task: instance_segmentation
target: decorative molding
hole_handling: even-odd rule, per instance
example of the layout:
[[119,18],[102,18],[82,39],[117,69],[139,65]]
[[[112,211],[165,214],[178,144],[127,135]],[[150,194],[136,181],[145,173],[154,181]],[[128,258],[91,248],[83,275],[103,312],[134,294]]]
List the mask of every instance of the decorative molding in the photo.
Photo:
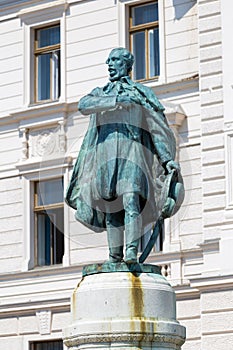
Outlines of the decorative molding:
[[182,125],[186,117],[185,113],[181,105],[180,104],[176,104],[166,101],[161,100],[161,102],[165,108],[165,114],[168,120],[168,122],[174,133],[176,141],[176,161],[179,161],[179,129]]
[[186,117],[185,113],[181,105],[179,104],[175,104],[167,101],[161,100],[161,102],[165,108],[165,114],[168,119],[170,126],[173,127],[179,128],[182,124],[184,120]]
[[49,310],[40,310],[42,311],[37,311],[36,314],[37,319],[38,323],[39,329],[40,334],[43,335],[50,334],[51,332],[51,311]]
[[203,243],[199,244],[199,245],[202,249],[204,253],[209,252],[219,252],[219,246],[220,238],[215,238],[217,239],[209,239],[204,241]]
[[232,130],[233,130],[233,122],[229,122],[225,123],[225,131],[229,131],[228,132]]
[[59,146],[59,137],[57,128],[53,127],[55,128],[49,128],[41,130],[29,130],[29,158],[40,157],[46,157],[60,153]]
[[19,131],[20,135],[22,138],[22,156],[21,161],[24,161],[28,159],[28,137],[27,132],[28,134],[28,129],[26,128],[20,128]]
[[64,120],[60,120],[56,126],[39,129],[35,128],[19,128],[19,134],[22,139],[21,144],[22,145],[21,154],[22,154],[21,159],[16,165],[15,163],[15,168],[19,170],[20,175],[25,175],[36,172],[41,171],[54,171],[54,169],[63,169],[64,167],[68,167],[72,165],[73,161],[72,157],[65,155],[66,147],[66,137],[64,128],[65,122]]
[[60,125],[59,142],[59,148],[61,153],[64,154],[66,151],[66,139],[64,125],[65,127],[65,121],[63,120],[61,121],[59,121],[58,124]]
[[161,265],[161,272],[162,276],[167,277],[165,278],[170,279],[171,277],[171,264],[169,263],[170,264],[165,264]]
[[143,342],[151,344],[150,342],[157,343],[158,349],[163,343],[163,347],[171,348],[171,344],[173,345],[172,349],[180,349],[180,347],[184,342],[184,338],[178,335],[166,334],[161,334],[150,332],[152,333],[147,333],[145,331],[141,332],[132,332],[104,334],[91,334],[75,336],[64,338],[64,344],[69,347],[78,346],[76,345],[84,344],[103,343],[118,343],[123,342],[126,346],[125,342],[129,344],[134,344],[139,342]]
[[[51,167],[59,167],[70,166],[73,160],[65,155],[66,151],[66,140],[65,127],[67,119],[67,113],[64,112],[54,115],[54,118],[48,118],[49,112],[47,109],[41,109],[40,118],[35,120],[29,119],[21,119],[19,129],[18,127],[22,148],[21,154],[22,154],[20,162],[14,166],[21,172],[35,172],[47,167],[49,162]],[[43,113],[47,110],[48,114],[45,118],[42,117]],[[26,114],[19,113],[20,117]],[[53,115],[54,110],[50,111]],[[38,111],[36,108],[36,116]]]

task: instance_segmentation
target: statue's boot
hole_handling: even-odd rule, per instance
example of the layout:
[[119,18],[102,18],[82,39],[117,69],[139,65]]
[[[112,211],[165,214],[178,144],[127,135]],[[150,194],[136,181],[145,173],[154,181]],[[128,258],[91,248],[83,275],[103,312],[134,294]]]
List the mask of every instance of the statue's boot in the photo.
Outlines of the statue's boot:
[[122,261],[123,257],[123,249],[124,241],[123,230],[123,226],[119,224],[118,219],[117,221],[116,213],[112,213],[112,214],[107,213],[106,216],[107,235],[109,248],[109,261],[115,263]]
[[134,240],[136,241],[131,242],[128,244],[126,244],[126,251],[124,261],[127,263],[137,263],[137,256],[138,250],[139,240]]
[[123,202],[125,213],[125,231],[126,245],[126,249],[124,261],[127,263],[137,263],[137,258],[138,248],[141,236],[142,228],[142,219],[140,213],[139,195],[132,193],[126,193],[123,198]]
[[109,248],[109,262],[118,263],[116,262],[121,262],[123,258],[123,246],[119,247],[113,248]]

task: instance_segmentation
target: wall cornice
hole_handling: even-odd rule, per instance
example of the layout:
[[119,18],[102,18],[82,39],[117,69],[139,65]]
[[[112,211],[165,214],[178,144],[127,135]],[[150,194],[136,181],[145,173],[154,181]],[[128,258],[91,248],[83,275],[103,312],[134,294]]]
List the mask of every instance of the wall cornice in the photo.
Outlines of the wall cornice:
[[[45,4],[43,3],[42,3],[38,5],[38,2],[35,2],[33,6],[29,7],[23,8],[17,13],[17,16],[20,17],[27,16],[32,13],[34,14],[39,12],[42,11],[44,12],[45,8]],[[46,3],[46,7],[46,11],[48,11],[51,9],[57,8],[56,9],[56,10],[60,9],[61,11],[65,11],[68,7],[68,2],[65,0],[58,0],[54,1],[50,1]]]
[[81,275],[82,269],[85,265],[85,264],[81,265],[81,264],[77,265],[73,265],[68,267],[64,267],[60,265],[49,266],[47,267],[36,268],[32,270],[15,272],[12,273],[0,274],[0,282],[3,283],[3,282],[8,283],[16,283],[17,285],[17,281],[22,280],[33,281],[37,279],[45,277],[45,278],[49,277],[50,278],[59,278],[62,276],[67,276],[71,275],[73,279],[74,274],[75,275],[77,276]]
[[27,0],[23,1],[7,0],[5,0],[0,2],[0,8],[1,12],[0,21],[4,21],[9,19],[16,18],[18,17],[22,19],[26,16],[27,17],[31,15],[31,14],[35,16],[39,11],[43,11],[43,13],[46,7],[46,11],[52,10],[57,9],[55,10],[65,11],[68,7],[69,6],[68,1],[64,0],[60,0],[52,1],[51,0],[47,1]]
[[35,119],[39,117],[46,117],[47,121],[47,123],[52,123],[52,121],[50,121],[48,117],[55,115],[59,120],[60,116],[64,116],[67,113],[78,111],[77,107],[77,103],[56,102],[54,103],[32,105],[28,107],[23,108],[8,114],[4,116],[0,117],[0,126],[17,123],[21,123],[26,120],[33,119]]
[[210,276],[195,278],[190,279],[190,286],[199,290],[202,292],[213,292],[223,290],[232,290],[233,288],[233,275],[221,275],[217,276]]

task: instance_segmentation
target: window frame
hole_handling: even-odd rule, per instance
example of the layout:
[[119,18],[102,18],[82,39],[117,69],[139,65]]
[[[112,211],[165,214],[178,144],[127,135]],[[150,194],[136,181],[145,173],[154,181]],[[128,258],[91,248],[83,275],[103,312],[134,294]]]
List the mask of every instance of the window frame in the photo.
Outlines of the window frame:
[[[151,77],[149,75],[150,68],[149,67],[149,30],[153,29],[158,28],[159,42],[159,65],[161,60],[160,51],[160,26],[159,15],[160,17],[159,8],[159,0],[154,0],[152,1],[148,1],[141,3],[136,3],[129,5],[129,31],[128,29],[129,37],[129,47],[131,52],[132,52],[133,44],[133,34],[144,31],[145,37],[145,59],[146,63],[145,72],[145,78],[135,80],[140,82],[158,80],[161,74],[161,69],[158,70],[160,70],[158,75]],[[133,25],[133,8],[139,7],[151,4],[153,3],[157,3],[158,9],[158,20],[156,21],[146,23],[134,26]]]
[[[39,264],[38,249],[38,215],[41,215],[48,210],[55,209],[63,209],[63,236],[64,236],[65,233],[65,221],[64,206],[64,202],[65,201],[52,204],[42,205],[38,205],[38,194],[36,190],[37,186],[37,185],[40,181],[47,182],[60,179],[62,182],[62,186],[64,186],[64,184],[63,177],[56,177],[54,178],[50,178],[41,180],[37,180],[33,182],[33,212],[34,234],[34,267],[38,267],[43,268],[44,266],[48,266],[61,265],[62,263],[63,262],[59,263],[54,262],[54,239],[53,234],[54,233],[50,232],[50,235],[52,235],[51,240],[53,246],[52,247],[50,242],[50,264],[42,264],[44,265]],[[64,237],[63,238],[63,255],[62,260],[63,260],[65,253],[65,241]],[[55,214],[51,214],[55,217],[57,215]],[[50,224],[52,225],[51,221]]]
[[[165,44],[165,0],[158,0],[158,6],[159,28],[160,28],[159,33],[159,39],[160,47],[159,45],[160,68],[160,74],[158,79],[152,79],[147,81],[143,81],[143,85],[144,84],[152,88],[159,85],[167,83],[166,63]],[[130,41],[129,34],[129,7],[137,5],[141,5],[148,2],[148,0],[120,0],[117,2],[118,12],[119,29],[118,34],[118,42],[119,46],[128,48],[130,51],[130,44],[129,46]]]
[[[23,58],[24,62],[23,97],[23,101],[24,107],[34,107],[35,105],[46,104],[50,105],[52,103],[56,104],[66,102],[66,60],[66,34],[65,36],[66,28],[66,11],[69,6],[68,2],[53,1],[55,2],[50,2],[50,6],[45,9],[45,4],[31,4],[31,6],[22,8],[18,13],[19,18],[21,22],[23,34]],[[61,47],[60,52],[60,96],[58,101],[48,101],[35,103],[35,95],[34,81],[35,77],[34,54],[34,43],[35,29],[58,24],[60,24],[60,43]]]
[[[38,104],[42,103],[59,101],[59,100],[61,96],[61,26],[60,22],[56,22],[54,23],[48,23],[44,25],[37,27],[34,28],[34,32],[33,41],[34,42],[33,49],[33,53],[34,61],[33,59],[34,71],[34,98],[33,96],[34,103]],[[58,74],[59,86],[59,94],[57,98],[53,98],[53,71],[52,67],[51,58],[50,59],[50,98],[48,99],[39,100],[38,97],[38,82],[39,78],[38,67],[39,66],[38,61],[38,57],[43,54],[57,52],[58,50],[60,54],[59,57],[60,62],[59,63],[59,70]],[[50,45],[40,48],[39,49],[38,44],[37,33],[39,30],[52,28],[54,27],[59,27],[60,29],[60,43],[58,44]]]

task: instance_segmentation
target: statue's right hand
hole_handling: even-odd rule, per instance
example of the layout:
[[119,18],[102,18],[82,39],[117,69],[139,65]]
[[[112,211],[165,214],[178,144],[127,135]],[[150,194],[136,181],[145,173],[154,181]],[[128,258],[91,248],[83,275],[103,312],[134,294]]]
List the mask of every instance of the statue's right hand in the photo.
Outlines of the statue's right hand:
[[137,97],[133,95],[129,96],[128,95],[120,94],[119,96],[118,94],[116,101],[117,105],[124,106],[122,107],[128,108],[130,105],[135,104],[140,104],[140,101]]
[[127,95],[118,95],[116,99],[116,102],[121,105],[128,105],[132,103],[132,102],[131,98]]

